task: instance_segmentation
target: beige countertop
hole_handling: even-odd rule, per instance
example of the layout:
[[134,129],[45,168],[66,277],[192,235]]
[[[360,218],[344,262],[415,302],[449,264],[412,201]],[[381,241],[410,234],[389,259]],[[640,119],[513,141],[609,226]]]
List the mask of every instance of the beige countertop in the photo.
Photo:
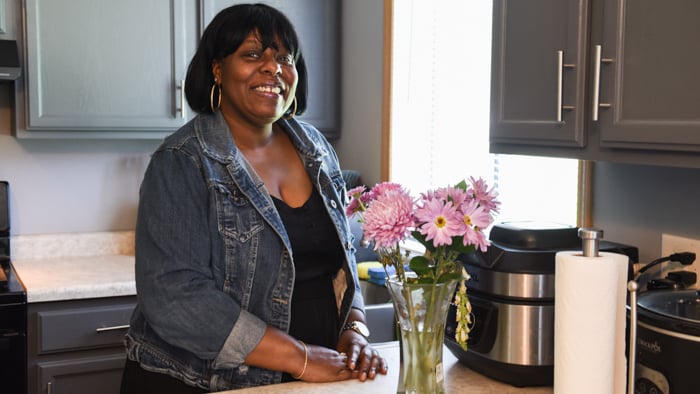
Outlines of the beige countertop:
[[[217,394],[261,393],[270,394],[298,393],[319,394],[332,393],[336,394],[373,393],[395,393],[398,385],[399,367],[399,349],[398,342],[389,342],[374,345],[389,362],[389,371],[387,375],[378,375],[375,379],[362,382],[355,380],[348,380],[339,382],[321,383],[292,382],[238,390],[220,392]],[[446,388],[448,394],[458,393],[463,394],[551,394],[553,391],[552,387],[536,387],[520,388],[496,381],[475,372],[458,362],[457,358],[445,347],[443,353]]]
[[12,263],[25,286],[29,303],[107,297],[136,295],[134,276],[133,231],[123,232],[55,234],[16,236],[12,237]]
[[106,255],[100,256],[63,257],[27,260],[13,260],[13,264],[27,291],[27,302],[32,303],[80,299],[135,295],[136,291],[134,276],[134,257],[126,255]]

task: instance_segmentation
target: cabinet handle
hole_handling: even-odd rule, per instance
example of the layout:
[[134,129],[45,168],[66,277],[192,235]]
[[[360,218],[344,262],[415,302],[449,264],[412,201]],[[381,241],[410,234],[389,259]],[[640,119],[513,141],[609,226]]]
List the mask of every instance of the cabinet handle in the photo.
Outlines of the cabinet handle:
[[180,88],[180,109],[179,107],[181,119],[182,118],[183,120],[185,117],[185,88],[185,80],[181,80],[180,83],[179,90]]
[[47,394],[52,394],[53,392],[52,388],[53,388],[52,386],[52,382],[48,382],[47,385]]
[[122,325],[106,327],[97,328],[96,331],[97,333],[109,331],[113,331],[118,330],[127,329],[131,326],[127,324],[128,325]]
[[611,103],[600,103],[600,83],[601,63],[612,63],[612,59],[606,58],[602,58],[602,45],[596,45],[594,51],[594,74],[593,88],[592,119],[594,121],[598,121],[599,117],[599,108],[607,108],[611,107]]
[[562,122],[562,110],[572,110],[576,108],[573,106],[569,106],[563,105],[563,72],[565,68],[573,69],[576,66],[573,64],[565,64],[563,59],[564,54],[562,50],[558,50],[557,53],[557,87],[556,120],[558,122]]

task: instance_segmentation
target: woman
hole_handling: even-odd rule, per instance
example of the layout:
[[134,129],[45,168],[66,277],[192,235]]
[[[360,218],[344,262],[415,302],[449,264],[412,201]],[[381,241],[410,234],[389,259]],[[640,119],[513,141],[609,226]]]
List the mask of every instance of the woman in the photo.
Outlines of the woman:
[[200,115],[169,137],[154,153],[142,183],[136,230],[136,279],[138,302],[126,339],[128,359],[122,382],[122,393],[216,391],[275,383],[295,379],[319,383],[354,378],[364,381],[387,371],[386,362],[371,346],[362,334],[364,315],[350,233],[344,213],[345,188],[334,149],[313,126],[294,120],[306,107],[306,71],[296,33],[286,16],[266,5],[237,5],[221,11],[206,29],[188,70],[186,95],[189,103]]

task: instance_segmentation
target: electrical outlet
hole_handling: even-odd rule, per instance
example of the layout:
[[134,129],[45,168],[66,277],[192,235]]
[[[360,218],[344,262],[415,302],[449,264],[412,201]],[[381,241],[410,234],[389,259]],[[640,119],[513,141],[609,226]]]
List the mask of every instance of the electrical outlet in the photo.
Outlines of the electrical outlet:
[[679,263],[672,263],[668,265],[666,271],[678,270],[681,269],[694,272],[698,275],[698,268],[700,265],[700,239],[695,239],[683,237],[675,235],[667,234],[662,234],[661,256],[667,256],[674,253],[683,252],[692,252],[696,254],[696,260],[692,265],[684,266]]

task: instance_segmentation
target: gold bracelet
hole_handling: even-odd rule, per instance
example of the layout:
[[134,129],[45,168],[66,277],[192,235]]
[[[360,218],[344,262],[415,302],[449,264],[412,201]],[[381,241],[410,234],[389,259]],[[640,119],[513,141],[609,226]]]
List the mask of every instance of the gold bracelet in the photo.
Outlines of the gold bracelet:
[[295,379],[301,379],[301,378],[304,374],[307,368],[308,362],[308,350],[307,346],[303,341],[299,340],[297,341],[302,344],[304,349],[305,355],[305,359],[302,372],[297,376],[291,376]]

